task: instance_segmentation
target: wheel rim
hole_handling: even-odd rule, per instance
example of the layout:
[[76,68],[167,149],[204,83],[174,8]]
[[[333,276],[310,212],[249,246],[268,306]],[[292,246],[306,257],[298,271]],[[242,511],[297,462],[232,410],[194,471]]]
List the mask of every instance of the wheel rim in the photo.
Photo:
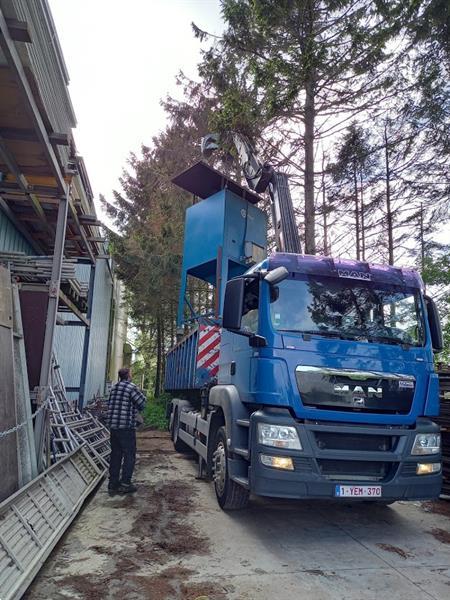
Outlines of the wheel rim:
[[213,455],[213,477],[215,484],[216,490],[220,497],[223,493],[225,488],[226,478],[226,456],[224,444],[220,441]]

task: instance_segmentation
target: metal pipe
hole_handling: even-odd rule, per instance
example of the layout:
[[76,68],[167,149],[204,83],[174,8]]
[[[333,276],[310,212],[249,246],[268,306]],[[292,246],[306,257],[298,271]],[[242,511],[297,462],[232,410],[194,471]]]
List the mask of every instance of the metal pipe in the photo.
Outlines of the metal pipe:
[[58,309],[60,282],[64,249],[70,188],[67,187],[66,195],[60,199],[58,210],[57,224],[56,229],[52,267],[51,279],[49,287],[49,295],[43,351],[40,378],[40,387],[46,387],[50,385],[50,378],[54,336]]
[[[46,323],[42,356],[40,379],[40,388],[41,392],[39,396],[41,402],[46,400],[48,389],[51,383],[51,372],[54,337],[58,308],[60,283],[67,221],[68,206],[70,190],[70,186],[67,186],[65,196],[60,198],[57,220],[52,267],[51,279],[49,287]],[[35,439],[38,471],[42,471],[44,460],[43,462],[44,447],[47,424],[47,415],[45,410],[40,412],[36,418],[35,427]]]
[[[88,360],[90,336],[90,326],[85,328],[85,330],[80,379],[80,384],[78,406],[80,411],[83,409],[86,386],[86,380]],[[91,321],[95,280],[95,264],[92,264],[90,271],[87,313],[87,318],[89,322]]]

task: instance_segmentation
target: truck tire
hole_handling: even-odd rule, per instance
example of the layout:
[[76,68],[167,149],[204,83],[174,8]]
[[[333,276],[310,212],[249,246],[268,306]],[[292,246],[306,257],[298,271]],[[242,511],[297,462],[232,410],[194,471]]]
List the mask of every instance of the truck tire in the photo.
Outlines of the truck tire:
[[178,437],[178,433],[180,424],[179,416],[179,412],[178,408],[175,408],[175,411],[172,426],[171,435],[175,451],[179,453],[185,454],[191,451],[188,445],[182,440]]
[[235,482],[229,477],[228,460],[228,453],[225,426],[218,429],[215,440],[212,461],[212,472],[215,490],[217,499],[220,506],[223,510],[235,510],[245,508],[247,505],[249,497],[249,491]]

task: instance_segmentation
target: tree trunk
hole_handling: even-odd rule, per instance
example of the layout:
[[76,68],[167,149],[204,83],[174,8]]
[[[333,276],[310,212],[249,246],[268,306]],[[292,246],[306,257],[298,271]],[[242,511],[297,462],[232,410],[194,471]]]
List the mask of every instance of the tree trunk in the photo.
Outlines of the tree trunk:
[[360,229],[360,214],[359,207],[358,190],[358,186],[356,166],[354,166],[354,170],[353,174],[354,178],[354,192],[355,214],[355,223],[356,245],[356,259],[359,261],[361,258],[361,252]]
[[156,338],[156,356],[157,360],[154,387],[154,394],[155,398],[159,397],[161,390],[161,381],[162,359],[162,350],[161,327],[161,316],[158,312],[157,319]]
[[306,84],[305,114],[304,121],[305,170],[304,177],[305,207],[304,206],[305,230],[305,246],[304,250],[306,254],[316,254],[315,235],[315,217],[314,194],[314,133],[315,113],[314,78],[312,74]]
[[384,130],[385,152],[385,171],[386,193],[386,206],[388,238],[388,256],[389,264],[394,265],[394,254],[393,231],[393,219],[391,201],[391,176],[389,158],[389,154],[387,132],[387,127],[385,126]]
[[175,304],[171,299],[170,304],[170,347],[173,347],[175,343],[175,329],[176,311]]
[[420,240],[421,262],[421,271],[422,273],[425,267],[425,252],[424,231],[423,209],[423,205],[421,202],[420,213]]
[[325,161],[323,156],[322,161],[322,204],[323,218],[324,240],[323,244],[324,246],[324,255],[328,256],[330,252],[328,245],[328,235],[327,206],[327,200],[325,180]]
[[160,377],[159,390],[159,394],[161,394],[164,388],[165,368],[165,351],[166,347],[165,340],[166,334],[165,319],[162,317],[161,322],[160,341],[161,339],[160,348]]
[[365,228],[365,214],[363,192],[363,176],[361,170],[360,175],[360,204],[361,226],[361,240],[362,260],[365,261],[366,259]]

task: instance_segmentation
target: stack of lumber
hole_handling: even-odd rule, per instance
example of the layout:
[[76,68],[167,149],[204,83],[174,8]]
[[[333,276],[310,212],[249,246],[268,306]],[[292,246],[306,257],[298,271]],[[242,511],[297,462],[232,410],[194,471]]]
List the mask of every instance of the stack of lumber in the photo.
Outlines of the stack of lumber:
[[[17,281],[24,283],[34,283],[45,284],[51,280],[52,266],[53,256],[30,256],[23,253],[12,253],[0,252],[0,264],[4,264],[9,267],[12,277]],[[88,283],[80,282],[76,277],[76,259],[64,259],[62,265],[60,288],[71,302],[83,313],[87,312]],[[61,310],[66,310],[64,306],[61,306]]]
[[450,367],[438,371],[440,387],[440,416],[438,420],[441,427],[443,458],[443,487],[442,492],[446,495],[450,495]]
[[79,310],[83,313],[87,312],[87,307],[88,285],[80,282],[74,279],[70,279],[69,281],[65,282],[61,282],[61,289],[68,298],[68,299],[72,301]]
[[[53,260],[53,256],[29,256],[23,253],[12,253],[0,252],[0,262],[9,267],[12,276],[23,282],[37,282],[42,283],[51,280],[52,264]],[[62,266],[61,281],[68,281],[76,278],[76,260],[72,259],[64,259]]]

